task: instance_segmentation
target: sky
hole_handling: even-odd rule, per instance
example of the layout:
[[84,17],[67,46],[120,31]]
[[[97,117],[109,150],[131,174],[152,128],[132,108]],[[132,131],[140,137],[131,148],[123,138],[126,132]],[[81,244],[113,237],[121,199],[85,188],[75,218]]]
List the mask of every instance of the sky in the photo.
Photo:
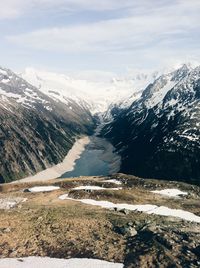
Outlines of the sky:
[[0,15],[0,51],[1,55],[0,66],[20,71],[29,66],[50,71],[79,73],[84,72],[115,73],[119,74],[136,70],[156,70],[164,66],[177,65],[184,62],[199,62],[200,56],[200,0],[83,0],[7,0],[1,2]]

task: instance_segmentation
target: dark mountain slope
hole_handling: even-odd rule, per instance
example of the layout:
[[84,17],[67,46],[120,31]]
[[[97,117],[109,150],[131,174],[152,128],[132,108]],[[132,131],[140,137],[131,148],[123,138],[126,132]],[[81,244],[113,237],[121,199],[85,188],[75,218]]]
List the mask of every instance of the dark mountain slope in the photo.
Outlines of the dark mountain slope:
[[0,156],[0,182],[10,181],[18,179],[34,173],[59,162],[63,160],[64,157],[72,146],[77,136],[84,134],[88,134],[93,130],[94,124],[93,118],[88,110],[84,106],[80,106],[73,101],[69,101],[68,105],[53,100],[19,77],[9,70],[0,68]]
[[200,87],[200,66],[192,70],[185,66],[169,74],[161,76],[145,89],[140,99],[132,104],[130,108],[118,112],[112,123],[106,126],[103,132],[106,137],[110,138],[122,157],[122,164],[121,171],[144,177],[148,177],[183,180],[200,184]]

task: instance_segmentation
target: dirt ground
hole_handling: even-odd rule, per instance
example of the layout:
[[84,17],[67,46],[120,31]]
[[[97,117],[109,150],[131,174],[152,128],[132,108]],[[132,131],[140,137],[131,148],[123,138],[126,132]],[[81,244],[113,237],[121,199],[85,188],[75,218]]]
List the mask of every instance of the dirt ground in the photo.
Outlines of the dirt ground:
[[[127,267],[200,267],[200,224],[182,220],[177,218],[135,212],[112,210],[84,204],[71,200],[61,200],[57,197],[68,192],[70,197],[77,199],[82,198],[88,198],[98,200],[105,200],[117,203],[144,204],[151,204],[190,211],[200,216],[200,188],[183,183],[152,180],[146,180],[122,174],[117,174],[108,179],[116,179],[122,182],[121,186],[101,181],[108,178],[96,177],[91,177],[56,180],[49,181],[44,183],[24,183],[0,185],[0,199],[21,197],[28,198],[26,202],[20,203],[10,209],[2,209],[0,221],[0,258],[11,257],[44,256],[63,258],[79,257],[96,258],[116,262],[122,262]],[[166,188],[176,188],[188,192],[188,195],[180,198],[171,198],[149,192],[149,191]],[[106,187],[122,187],[122,190],[114,191],[110,190],[92,191],[75,191],[71,188],[81,185],[93,185]],[[52,192],[32,193],[23,190],[36,185],[53,185],[60,186],[60,189]],[[132,235],[123,231],[130,227],[135,229],[136,234]]]

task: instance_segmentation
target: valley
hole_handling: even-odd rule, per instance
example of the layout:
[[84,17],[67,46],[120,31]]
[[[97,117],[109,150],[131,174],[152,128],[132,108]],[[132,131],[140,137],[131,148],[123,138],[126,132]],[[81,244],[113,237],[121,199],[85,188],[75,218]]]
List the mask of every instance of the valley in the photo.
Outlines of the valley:
[[98,136],[104,126],[103,118],[100,116],[99,120],[100,122],[94,131],[94,134],[90,136],[85,136],[77,139],[65,157],[63,161],[51,167],[37,173],[35,175],[26,177],[19,180],[21,182],[27,182],[46,181],[50,179],[62,178],[66,178],[86,176],[91,176],[110,175],[116,173],[120,170],[121,160],[120,155],[116,153],[114,146],[106,139]]
[[[89,267],[98,267],[133,268],[137,267],[148,268],[166,267],[195,268],[200,266],[199,249],[200,220],[199,155],[199,93],[200,69],[184,66],[171,72],[154,78],[146,87],[147,77],[139,76],[138,88],[129,88],[136,80],[127,81],[109,82],[110,90],[102,91],[97,99],[90,96],[82,99],[86,88],[81,92],[77,89],[83,81],[73,81],[63,76],[47,74],[42,79],[41,75],[34,78],[34,86],[8,69],[0,69],[0,108],[1,129],[0,206],[1,215],[0,228],[0,268],[12,268],[38,266],[43,268],[62,265],[82,267],[84,262]],[[112,96],[114,91],[127,82],[126,93],[120,97]],[[68,91],[69,84],[74,86]],[[146,86],[141,89],[141,84]]]
[[200,268],[200,45],[200,0],[55,0],[1,0],[0,17],[0,150],[0,268]]
[[75,171],[71,168],[52,174],[52,178],[61,176],[106,175],[118,171],[146,178],[154,178],[170,180],[179,180],[199,184],[199,155],[200,151],[199,136],[199,87],[200,71],[199,67],[194,68],[189,65],[184,65],[179,68],[160,75],[158,71],[148,75],[142,74],[127,78],[115,79],[99,82],[94,82],[78,79],[74,79],[60,74],[27,70],[19,76],[7,69],[0,68],[0,97],[2,145],[2,154],[0,176],[0,182],[6,182],[31,177],[43,171],[58,165],[59,169],[67,155],[80,138],[89,136],[90,141],[80,157],[74,159]]

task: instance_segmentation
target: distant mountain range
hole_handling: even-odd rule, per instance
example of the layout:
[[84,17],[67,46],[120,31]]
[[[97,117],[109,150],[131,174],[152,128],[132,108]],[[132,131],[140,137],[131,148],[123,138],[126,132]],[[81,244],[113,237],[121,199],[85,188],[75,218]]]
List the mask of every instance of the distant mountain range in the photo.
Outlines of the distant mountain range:
[[118,152],[122,157],[121,171],[148,178],[155,178],[183,180],[194,183],[199,183],[200,179],[200,73],[200,67],[193,68],[188,65],[183,65],[182,67],[173,71],[160,75],[160,71],[149,74],[137,74],[124,78],[113,78],[106,81],[89,81],[85,79],[75,79],[64,75],[28,69],[18,75],[8,69],[0,68],[0,151],[1,155],[0,162],[0,182],[12,181],[35,173],[61,161],[72,146],[76,138],[93,133],[99,116],[103,116],[105,125],[101,134],[112,142]]
[[158,74],[157,72],[147,74],[143,73],[138,73],[121,78],[111,77],[101,81],[97,80],[89,80],[81,78],[77,79],[70,77],[66,75],[49,72],[39,71],[32,68],[27,68],[24,72],[19,75],[31,84],[38,88],[41,92],[45,94],[49,97],[56,101],[58,100],[68,105],[68,101],[72,100],[80,105],[88,108],[92,114],[100,113],[104,113],[108,110],[109,106],[116,105],[124,106],[128,106],[132,101],[141,96],[142,91],[149,83],[153,81]]

